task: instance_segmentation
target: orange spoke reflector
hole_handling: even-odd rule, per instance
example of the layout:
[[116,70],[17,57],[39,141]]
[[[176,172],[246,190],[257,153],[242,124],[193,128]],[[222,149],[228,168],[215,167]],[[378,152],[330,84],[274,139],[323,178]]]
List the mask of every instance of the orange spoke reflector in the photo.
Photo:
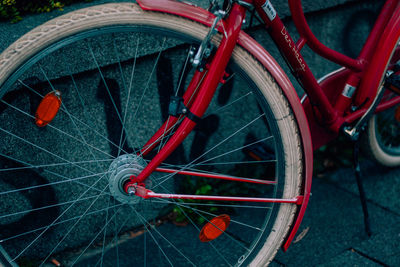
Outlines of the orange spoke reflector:
[[204,242],[208,242],[213,240],[217,238],[228,228],[230,221],[230,216],[225,214],[223,214],[212,219],[205,225],[203,227],[200,233],[199,237],[200,241]]
[[45,126],[53,120],[57,114],[60,108],[61,104],[61,94],[60,92],[56,90],[49,93],[45,96],[43,98],[36,111],[35,118],[36,125],[40,127],[44,127]]
[[398,106],[395,111],[395,119],[398,121],[396,122],[400,122],[400,106]]

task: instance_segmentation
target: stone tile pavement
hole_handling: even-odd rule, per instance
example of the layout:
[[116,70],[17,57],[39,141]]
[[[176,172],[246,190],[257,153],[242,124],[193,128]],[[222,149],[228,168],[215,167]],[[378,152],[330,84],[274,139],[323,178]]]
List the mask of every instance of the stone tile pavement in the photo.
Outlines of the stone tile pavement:
[[302,239],[292,245],[286,253],[279,251],[271,266],[400,266],[400,169],[390,169],[382,167],[365,160],[361,165],[363,176],[363,181],[368,201],[368,206],[373,234],[369,238],[364,230],[363,217],[357,188],[352,168],[339,169],[323,178],[313,178],[312,195],[305,218],[298,233],[306,233]]

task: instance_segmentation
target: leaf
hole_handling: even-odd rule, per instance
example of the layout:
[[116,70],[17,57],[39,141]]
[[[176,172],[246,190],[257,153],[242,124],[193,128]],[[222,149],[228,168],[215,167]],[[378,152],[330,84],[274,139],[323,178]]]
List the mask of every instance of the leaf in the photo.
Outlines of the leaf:
[[305,237],[308,232],[310,228],[311,227],[306,227],[297,237],[293,243],[296,243],[300,241]]

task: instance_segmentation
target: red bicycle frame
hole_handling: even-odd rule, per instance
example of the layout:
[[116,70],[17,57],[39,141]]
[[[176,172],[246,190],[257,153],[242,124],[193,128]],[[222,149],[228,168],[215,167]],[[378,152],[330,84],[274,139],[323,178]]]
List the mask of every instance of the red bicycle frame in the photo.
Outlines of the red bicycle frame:
[[[172,173],[182,173],[183,170],[165,170],[158,167],[186,137],[193,129],[196,124],[193,118],[201,117],[207,108],[222,77],[235,45],[239,44],[255,56],[274,77],[286,96],[293,110],[298,123],[304,149],[305,171],[303,194],[290,199],[249,199],[234,197],[220,199],[210,196],[199,197],[208,200],[254,201],[263,202],[293,203],[300,206],[296,220],[283,247],[284,251],[288,248],[302,220],[310,196],[312,173],[312,150],[316,149],[337,135],[344,124],[353,122],[362,116],[375,98],[392,52],[386,47],[394,47],[399,42],[400,30],[400,2],[395,0],[387,0],[358,58],[352,59],[323,45],[312,33],[305,19],[300,0],[288,0],[293,19],[300,36],[298,41],[294,42],[270,2],[265,0],[234,1],[232,9],[227,19],[218,24],[218,31],[224,32],[222,41],[207,69],[202,72],[196,72],[184,96],[184,103],[193,117],[185,117],[177,130],[166,144],[137,177],[133,178],[125,187],[126,191],[130,188],[134,188],[137,195],[146,198],[152,197],[167,198],[196,199],[200,196],[161,194],[155,193],[140,185],[153,171],[162,171]],[[305,89],[307,97],[302,106],[296,93],[288,78],[273,58],[261,46],[242,31],[241,27],[247,6],[254,6],[267,27],[269,33],[296,74],[299,81]],[[179,15],[209,26],[214,22],[214,15],[200,8],[169,0],[138,0],[139,5],[145,10],[157,11]],[[319,83],[315,78],[301,54],[301,50],[305,44],[322,56],[346,68],[334,73]],[[146,154],[153,149],[161,138],[170,131],[180,118],[170,116],[167,121],[142,148],[141,153]],[[247,178],[214,175],[210,178],[249,182]],[[378,107],[379,111],[400,103],[400,96]],[[195,172],[191,175],[206,177],[205,173]],[[354,88],[353,93],[348,93],[348,87]],[[357,108],[356,112],[349,109],[351,105]],[[316,102],[318,107],[314,108]]]

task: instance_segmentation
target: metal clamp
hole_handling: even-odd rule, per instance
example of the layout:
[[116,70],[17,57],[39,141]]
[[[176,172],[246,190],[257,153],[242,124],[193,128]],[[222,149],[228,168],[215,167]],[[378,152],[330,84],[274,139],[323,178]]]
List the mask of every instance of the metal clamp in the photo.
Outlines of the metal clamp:
[[169,106],[169,115],[176,117],[179,117],[180,115],[184,115],[189,119],[196,123],[199,123],[201,120],[201,118],[194,114],[184,105],[184,101],[182,97],[176,96],[171,96],[171,98]]

